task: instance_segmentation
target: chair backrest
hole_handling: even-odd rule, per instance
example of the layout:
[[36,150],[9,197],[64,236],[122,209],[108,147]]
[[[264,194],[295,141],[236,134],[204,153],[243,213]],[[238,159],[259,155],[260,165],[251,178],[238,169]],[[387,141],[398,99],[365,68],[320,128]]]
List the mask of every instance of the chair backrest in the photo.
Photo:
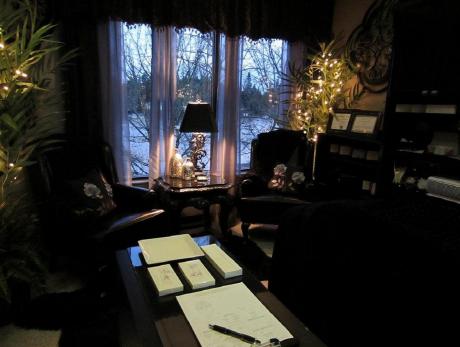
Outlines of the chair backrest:
[[78,178],[84,175],[92,169],[100,170],[110,184],[117,183],[118,179],[114,163],[111,147],[105,143],[90,144],[86,143],[74,143],[66,142],[61,145],[44,151],[39,156],[38,161],[40,166],[41,176],[43,186],[42,189],[51,194],[55,189],[56,185],[58,185],[64,180]]
[[278,164],[292,165],[302,167],[308,172],[308,168],[311,167],[312,158],[313,154],[310,146],[302,131],[297,131],[285,129],[280,129],[260,134],[252,143],[251,156],[251,169],[259,176],[269,179],[273,174],[273,168]]

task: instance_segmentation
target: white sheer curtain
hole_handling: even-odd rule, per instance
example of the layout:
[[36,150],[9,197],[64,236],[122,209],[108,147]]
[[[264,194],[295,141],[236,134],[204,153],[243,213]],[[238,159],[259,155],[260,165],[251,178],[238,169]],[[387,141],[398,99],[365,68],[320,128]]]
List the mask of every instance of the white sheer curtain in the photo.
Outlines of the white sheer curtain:
[[167,173],[169,165],[169,159],[173,152],[174,148],[174,120],[173,107],[176,94],[176,34],[173,27],[157,28],[152,30],[152,97],[150,131],[149,182],[150,188],[153,184],[153,180]]
[[101,23],[98,28],[98,38],[101,90],[101,94],[103,133],[105,141],[111,145],[118,176],[120,182],[127,184],[131,184],[131,169],[129,143],[129,125],[126,98],[126,81],[124,73],[122,27],[121,22],[109,21],[110,22]]
[[239,104],[240,94],[241,72],[240,66],[241,58],[241,47],[239,38],[225,38],[221,34],[220,47],[220,55],[217,94],[216,119],[218,131],[213,138],[213,143],[211,169],[211,173],[222,177],[231,182],[235,182],[238,165],[237,167],[239,136]]
[[[152,99],[149,129],[150,146],[149,153],[149,186],[153,184],[154,179],[168,173],[169,159],[174,149],[174,119],[173,108],[176,95],[176,33],[173,27],[153,28],[152,33],[152,59],[151,63]],[[131,169],[129,143],[129,125],[126,98],[126,83],[124,74],[122,24],[113,20],[99,25],[99,53],[100,57],[104,138],[112,146],[120,182],[131,183]],[[226,38],[221,34],[218,68],[218,80],[216,113],[218,132],[213,135],[211,173],[234,183],[238,170],[239,122],[241,71],[241,38]],[[283,72],[287,73],[289,63],[302,67],[304,46],[300,43],[283,44]],[[288,99],[295,91],[284,89],[281,98]],[[279,114],[284,115],[287,104],[280,102]]]

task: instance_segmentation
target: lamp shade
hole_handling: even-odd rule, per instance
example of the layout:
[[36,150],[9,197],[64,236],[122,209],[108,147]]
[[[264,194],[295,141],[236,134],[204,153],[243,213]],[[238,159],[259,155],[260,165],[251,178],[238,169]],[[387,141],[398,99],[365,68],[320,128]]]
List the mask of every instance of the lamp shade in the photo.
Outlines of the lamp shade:
[[209,103],[197,102],[188,102],[183,119],[180,128],[180,132],[217,132],[214,113]]

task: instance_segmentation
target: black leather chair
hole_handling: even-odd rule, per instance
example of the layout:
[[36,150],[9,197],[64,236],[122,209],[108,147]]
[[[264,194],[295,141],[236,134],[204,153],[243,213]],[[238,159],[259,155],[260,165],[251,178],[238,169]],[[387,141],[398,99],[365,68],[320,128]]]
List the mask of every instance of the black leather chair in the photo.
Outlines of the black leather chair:
[[277,232],[269,281],[269,290],[275,295],[316,335],[330,347],[353,347],[460,346],[460,337],[458,333],[460,302],[460,281],[458,275],[460,268],[460,234],[457,229],[460,222],[460,205],[448,201],[414,194],[409,196],[400,195],[384,200],[347,200],[316,203],[291,209],[283,216]]
[[[308,204],[303,195],[303,189],[295,192],[277,191],[268,188],[269,182],[273,175],[273,169],[278,164],[285,164],[289,170],[289,166],[295,167],[304,173],[306,182],[311,181],[312,161],[313,151],[302,131],[280,129],[273,131],[259,134],[257,138],[252,142],[251,155],[251,166],[248,172],[242,176],[239,186],[239,197],[237,206],[242,225],[243,236],[247,239],[251,223],[269,224],[279,224],[280,217],[284,211],[294,206]],[[304,182],[301,187],[306,187]]]
[[[90,254],[102,258],[108,254],[112,256],[114,250],[136,245],[138,240],[148,238],[168,235],[171,229],[168,216],[159,206],[154,192],[146,189],[123,185],[119,183],[110,146],[106,144],[76,144],[66,143],[56,148],[44,151],[39,155],[40,181],[39,192],[42,197],[41,212],[41,220],[43,227],[46,244],[53,255],[80,256],[86,257]],[[70,189],[77,182],[91,179],[90,175],[102,174],[109,186],[115,207],[103,214],[91,217],[78,215],[72,208],[76,205],[71,202],[75,197],[75,192]]]

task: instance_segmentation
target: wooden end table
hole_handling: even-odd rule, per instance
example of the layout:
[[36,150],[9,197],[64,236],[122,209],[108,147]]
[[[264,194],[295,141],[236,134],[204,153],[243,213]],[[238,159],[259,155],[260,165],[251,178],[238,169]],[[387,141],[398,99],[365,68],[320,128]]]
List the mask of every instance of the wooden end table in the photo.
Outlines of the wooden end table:
[[203,211],[205,220],[205,231],[209,233],[210,229],[211,221],[209,209],[212,204],[220,204],[220,211],[219,222],[222,233],[228,232],[228,217],[233,204],[233,199],[228,193],[229,189],[233,187],[233,184],[227,182],[220,177],[210,175],[207,181],[187,180],[167,176],[156,179],[153,186],[153,190],[157,193],[160,201],[164,209],[171,214],[174,232],[180,233],[180,219],[182,210],[186,207],[193,207]]

